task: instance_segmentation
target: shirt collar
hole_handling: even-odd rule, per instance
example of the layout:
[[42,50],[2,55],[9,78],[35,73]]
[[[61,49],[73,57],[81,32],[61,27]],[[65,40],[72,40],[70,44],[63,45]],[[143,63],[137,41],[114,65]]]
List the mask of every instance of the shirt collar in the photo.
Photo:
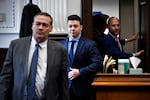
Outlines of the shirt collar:
[[78,42],[81,36],[81,34],[79,34],[79,36],[75,38],[70,36],[69,39],[69,41],[77,41]]
[[[45,41],[40,43],[39,42],[40,48],[43,48],[47,46],[47,44],[48,40]],[[34,49],[35,45],[36,43],[37,45],[37,43],[34,37],[32,37],[31,44],[31,45]]]
[[116,39],[120,36],[119,35],[115,36],[109,32],[108,34],[109,34],[115,39]]

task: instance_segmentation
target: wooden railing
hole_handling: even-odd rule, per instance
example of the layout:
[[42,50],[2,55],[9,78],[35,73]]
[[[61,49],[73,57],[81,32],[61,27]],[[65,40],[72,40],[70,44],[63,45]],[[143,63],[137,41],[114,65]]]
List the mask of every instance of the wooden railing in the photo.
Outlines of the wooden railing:
[[150,96],[150,73],[136,74],[112,74],[102,73],[98,73],[96,76],[95,80],[93,81],[92,85],[95,91],[95,100],[149,100]]

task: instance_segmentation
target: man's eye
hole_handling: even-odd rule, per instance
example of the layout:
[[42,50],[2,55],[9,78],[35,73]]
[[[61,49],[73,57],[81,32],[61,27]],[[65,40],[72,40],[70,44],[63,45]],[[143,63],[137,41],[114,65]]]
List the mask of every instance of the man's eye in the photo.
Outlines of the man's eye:
[[39,22],[35,23],[38,27],[39,26],[41,25],[45,27],[48,27],[49,25],[45,23],[37,23]]
[[37,25],[41,25],[41,23],[34,23]]
[[41,24],[45,27],[48,27],[48,24],[45,23]]

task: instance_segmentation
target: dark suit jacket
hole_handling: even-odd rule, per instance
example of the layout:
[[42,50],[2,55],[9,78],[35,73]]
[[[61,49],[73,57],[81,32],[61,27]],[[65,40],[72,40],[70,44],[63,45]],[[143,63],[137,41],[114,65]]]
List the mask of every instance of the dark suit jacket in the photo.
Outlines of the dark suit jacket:
[[[72,68],[76,68],[79,69],[80,73],[79,77],[76,78],[72,80],[72,84],[71,86],[75,94],[79,96],[85,96],[90,95],[91,89],[91,83],[93,80],[94,76],[96,72],[100,71],[100,70],[102,67],[102,62],[101,57],[96,46],[95,42],[94,42],[83,37],[81,37],[78,44],[76,52],[74,58],[73,64],[68,60],[69,65],[68,66],[68,67],[72,66]],[[62,41],[61,42],[68,50],[68,38]]]
[[[0,75],[0,100],[9,100],[8,97],[12,97],[11,98],[10,100],[27,100],[26,95],[27,97],[27,74],[29,50],[31,39],[31,37],[25,37],[27,38],[23,38],[12,41],[8,50],[8,51],[1,74]],[[47,58],[48,56],[47,65],[47,69],[46,78],[45,89],[44,89],[46,97],[46,100],[68,100],[68,96],[69,96],[66,70],[67,70],[67,50],[59,43],[53,41],[49,39],[48,41],[47,48]]]
[[126,53],[122,51],[121,52],[117,43],[113,37],[109,34],[108,35],[104,35],[99,41],[101,49],[101,52],[103,55],[108,54],[109,56],[113,56],[113,58],[118,59],[118,58],[122,59],[126,59],[132,56],[132,54],[130,53]]

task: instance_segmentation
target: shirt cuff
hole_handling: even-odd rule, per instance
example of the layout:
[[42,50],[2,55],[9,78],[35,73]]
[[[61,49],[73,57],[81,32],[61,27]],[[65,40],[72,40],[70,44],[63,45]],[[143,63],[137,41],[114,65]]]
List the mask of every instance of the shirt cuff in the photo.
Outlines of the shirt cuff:
[[125,38],[125,42],[129,41],[127,40],[129,39]]
[[132,53],[133,56],[135,56],[135,53]]

